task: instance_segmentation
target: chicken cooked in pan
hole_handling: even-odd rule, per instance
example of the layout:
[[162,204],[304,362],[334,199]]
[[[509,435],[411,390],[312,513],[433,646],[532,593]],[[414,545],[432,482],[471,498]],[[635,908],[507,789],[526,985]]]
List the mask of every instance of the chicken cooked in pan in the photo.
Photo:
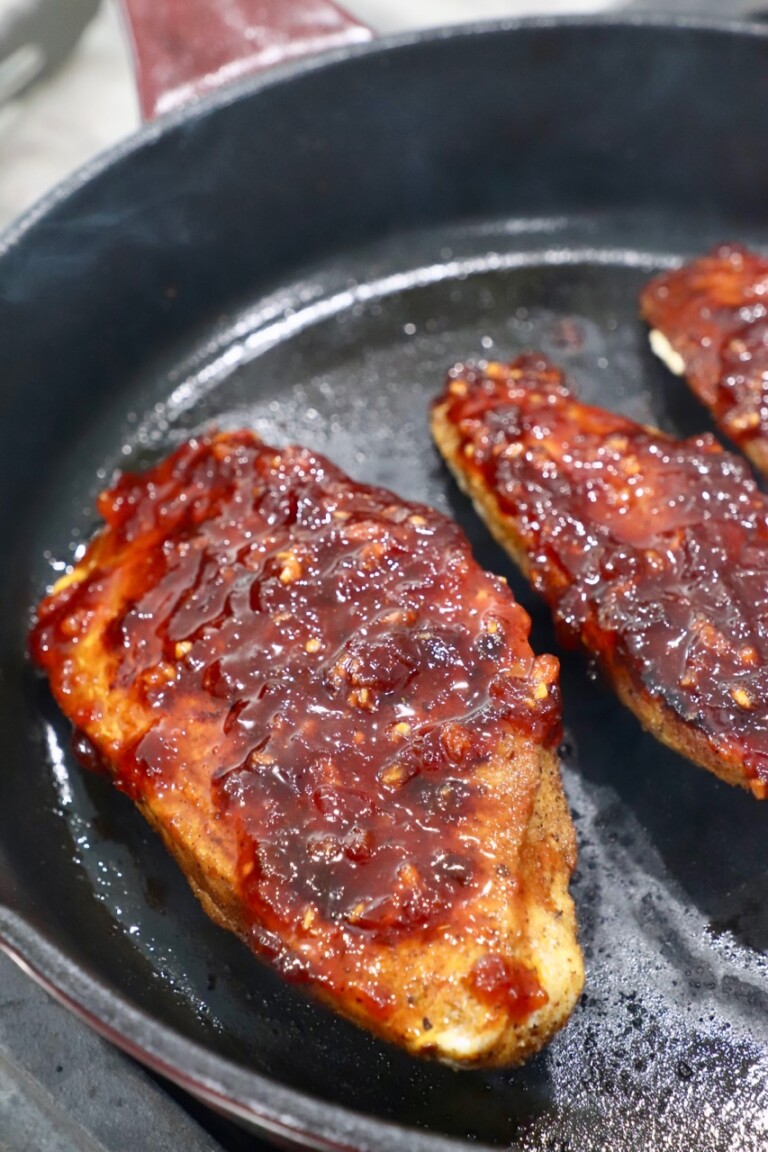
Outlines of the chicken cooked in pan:
[[641,295],[641,312],[651,327],[650,340],[653,349],[674,373],[685,377],[694,394],[706,405],[719,428],[747,455],[758,469],[768,474],[768,260],[738,245],[728,245],[650,282]]
[[460,530],[441,514],[353,481],[320,456],[296,447],[275,450],[248,432],[199,436],[144,474],[124,474],[98,501],[105,524],[81,559],[40,604],[30,648],[76,732],[81,755],[100,762],[159,832],[209,914],[293,980],[303,983],[341,1013],[409,1051],[465,1066],[516,1063],[539,1049],[566,1020],[581,991],[583,972],[568,884],[575,862],[574,836],[559,777],[560,704],[557,660],[531,652],[528,619],[503,582],[479,569]]
[[577,400],[567,388],[561,373],[541,357],[528,356],[510,363],[454,368],[432,410],[433,433],[442,454],[490,528],[551,606],[563,641],[581,645],[596,658],[621,699],[659,739],[717,775],[764,798],[768,787],[768,501],[758,490],[744,461],[723,451],[709,435],[681,441]]

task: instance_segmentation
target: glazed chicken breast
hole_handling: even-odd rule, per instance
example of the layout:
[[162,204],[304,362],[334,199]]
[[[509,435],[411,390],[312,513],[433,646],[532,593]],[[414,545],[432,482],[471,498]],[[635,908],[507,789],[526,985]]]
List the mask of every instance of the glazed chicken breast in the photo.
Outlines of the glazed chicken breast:
[[442,515],[377,488],[356,484],[323,458],[297,446],[277,450],[247,431],[201,435],[143,474],[124,474],[98,501],[105,524],[80,560],[39,605],[30,649],[77,734],[76,745],[85,761],[98,760],[161,835],[210,917],[240,937],[287,978],[307,986],[335,1009],[409,1051],[463,1066],[513,1064],[538,1050],[567,1019],[581,991],[583,972],[568,884],[575,862],[574,834],[563,794],[556,753],[561,726],[557,660],[534,655],[528,643],[529,620],[503,582],[479,569],[460,530]]
[[651,328],[650,337],[651,347],[673,373],[684,376],[693,392],[709,410],[719,429],[745,453],[759,470],[768,475],[768,260],[739,245],[725,245],[675,271],[665,273],[649,283],[641,295],[641,312]]
[[540,357],[529,355],[513,362],[454,368],[432,410],[433,432],[440,452],[494,534],[549,604],[565,644],[579,644],[597,660],[621,699],[661,741],[727,781],[749,789],[762,800],[768,787],[768,502],[756,486],[745,463],[705,436],[682,441],[601,409],[581,404],[569,391],[559,370]]

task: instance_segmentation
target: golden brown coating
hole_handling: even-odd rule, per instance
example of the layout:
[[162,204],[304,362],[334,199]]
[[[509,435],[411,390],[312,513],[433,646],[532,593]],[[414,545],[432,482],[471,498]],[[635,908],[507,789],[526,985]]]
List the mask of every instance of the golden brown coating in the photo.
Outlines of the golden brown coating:
[[768,780],[768,502],[756,487],[745,464],[706,436],[680,441],[600,409],[580,404],[567,389],[559,370],[533,355],[513,363],[455,368],[433,409],[433,433],[441,452],[488,526],[551,606],[563,641],[580,644],[596,657],[622,700],[660,740],[724,779],[765,798]]
[[768,260],[738,245],[723,245],[701,258],[651,281],[641,295],[641,312],[651,328],[650,339],[652,348],[675,374],[684,376],[695,395],[706,405],[719,428],[744,451],[758,469],[768,474]]
[[106,523],[81,560],[40,605],[30,647],[65,714],[164,839],[212,919],[236,933],[288,978],[305,983],[339,1012],[414,1053],[466,1066],[516,1063],[539,1049],[566,1020],[580,993],[583,976],[568,882],[575,863],[574,835],[562,791],[555,751],[561,726],[557,660],[533,655],[527,640],[530,622],[502,582],[479,569],[459,528],[432,510],[353,482],[322,458],[300,448],[272,449],[246,431],[194,439],[144,475],[124,475],[98,502]]

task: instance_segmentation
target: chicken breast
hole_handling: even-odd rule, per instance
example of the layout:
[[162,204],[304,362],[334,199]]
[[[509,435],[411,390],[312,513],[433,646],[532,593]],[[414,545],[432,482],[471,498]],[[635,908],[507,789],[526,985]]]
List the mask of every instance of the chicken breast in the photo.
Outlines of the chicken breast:
[[567,1019],[581,991],[583,973],[568,882],[575,863],[574,837],[555,758],[561,725],[557,660],[534,656],[528,643],[529,620],[503,583],[479,569],[459,528],[430,509],[351,481],[326,460],[298,447],[276,450],[246,431],[193,439],[144,475],[123,475],[98,503],[106,524],[77,565],[40,604],[30,646],[61,707],[77,729],[81,756],[99,760],[162,836],[212,919],[238,935],[289,979],[303,983],[341,1013],[412,1052],[464,1066],[516,1063],[538,1050]]
[[674,374],[684,376],[695,395],[706,405],[719,428],[749,457],[756,467],[768,476],[768,260],[738,245],[725,245],[679,269],[660,276],[650,282],[641,295],[641,312],[651,327],[650,345]]
[[660,740],[730,783],[742,785],[762,800],[768,789],[768,502],[755,486],[745,462],[723,451],[709,435],[681,441],[603,410],[579,403],[566,387],[561,373],[544,359],[532,355],[510,363],[454,368],[433,408],[432,426],[439,449],[489,527],[551,606],[563,642],[582,646],[597,659],[621,699]]

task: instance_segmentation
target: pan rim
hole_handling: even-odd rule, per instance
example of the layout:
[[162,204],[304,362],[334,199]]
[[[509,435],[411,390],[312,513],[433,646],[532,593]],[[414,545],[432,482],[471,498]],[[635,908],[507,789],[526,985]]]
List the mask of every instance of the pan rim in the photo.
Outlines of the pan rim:
[[768,40],[768,25],[758,22],[726,18],[648,13],[597,13],[591,14],[535,16],[466,22],[392,34],[346,45],[307,57],[303,57],[238,80],[141,125],[132,133],[78,167],[0,231],[0,261],[23,241],[29,233],[53,211],[117,164],[176,130],[215,111],[265,91],[288,84],[305,75],[341,64],[353,58],[384,55],[421,44],[548,29],[591,29],[597,27],[621,29],[650,28],[665,32],[700,32]]
[[[358,1147],[373,1152],[404,1145],[416,1152],[448,1152],[465,1146],[463,1141],[407,1127],[310,1096],[217,1055],[139,1009],[47,940],[22,912],[9,906],[0,894],[0,947],[28,974],[109,1041],[207,1103],[274,1136],[280,1136],[326,1152],[350,1152]],[[266,74],[248,78],[161,117],[85,164],[43,197],[0,235],[0,260],[24,241],[47,216],[88,184],[119,163],[199,117],[321,69],[337,65],[349,59],[396,52],[413,45],[498,34],[562,28],[654,28],[664,33],[692,31],[768,40],[768,27],[752,22],[678,16],[601,14],[597,16],[543,17],[476,22],[383,37],[370,43],[350,45],[315,57],[292,62]],[[242,1092],[227,1090],[227,1082],[242,1085]],[[257,1099],[249,1099],[246,1086],[253,1085]],[[174,1060],[174,1053],[184,1054],[183,1065]]]
[[[109,1042],[156,1073],[165,1077],[204,1103],[264,1134],[300,1142],[300,1146],[320,1152],[387,1152],[396,1147],[408,1147],[409,1152],[457,1152],[465,1143],[447,1136],[425,1132],[323,1100],[284,1085],[263,1074],[218,1055],[132,1004],[129,1000],[50,943],[25,917],[0,904],[0,950],[51,996]],[[475,1144],[480,1152],[495,1152],[491,1146]],[[248,1083],[259,1090],[249,1099]],[[512,1152],[520,1147],[516,1142],[506,1146]],[[227,1084],[237,1083],[237,1089],[226,1088]]]

